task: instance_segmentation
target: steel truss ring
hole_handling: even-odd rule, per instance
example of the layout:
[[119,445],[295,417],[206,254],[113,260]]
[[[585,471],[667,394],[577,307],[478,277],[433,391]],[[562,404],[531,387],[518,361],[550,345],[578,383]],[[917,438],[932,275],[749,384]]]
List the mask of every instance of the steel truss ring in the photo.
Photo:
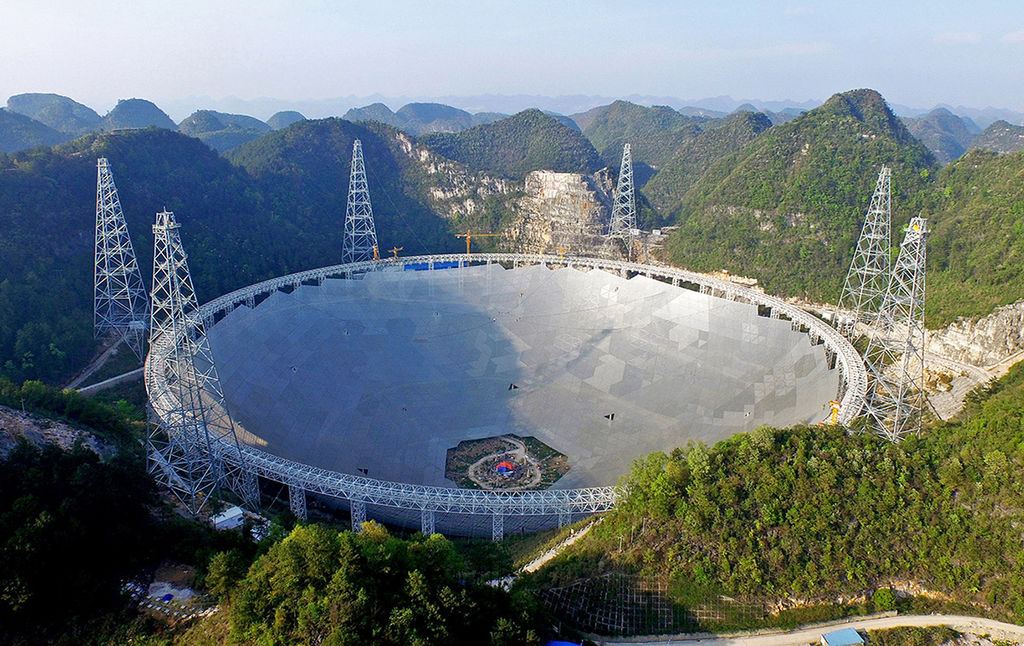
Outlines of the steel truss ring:
[[[559,257],[537,254],[481,253],[473,254],[438,254],[349,263],[300,272],[260,282],[219,297],[200,307],[196,315],[208,323],[242,305],[251,305],[257,298],[282,289],[294,289],[303,284],[319,284],[327,278],[351,278],[364,273],[413,265],[431,270],[461,266],[498,263],[516,266],[541,264],[550,267],[568,267],[606,270],[623,275],[641,275],[677,284],[688,283],[714,295],[770,309],[773,318],[785,317],[792,321],[794,329],[806,329],[812,343],[824,343],[826,351],[834,354],[844,393],[838,420],[845,425],[861,414],[867,383],[864,361],[848,340],[832,327],[811,314],[776,297],[749,288],[687,270],[621,261],[579,257]],[[545,515],[588,514],[609,511],[620,492],[614,487],[516,492],[502,492],[426,486],[386,481],[331,471],[283,458],[243,444],[241,453],[248,467],[266,479],[330,497],[395,508],[446,513],[526,516]],[[163,374],[166,358],[175,340],[162,337],[153,340],[145,368],[145,382],[153,412],[161,424],[176,406]]]

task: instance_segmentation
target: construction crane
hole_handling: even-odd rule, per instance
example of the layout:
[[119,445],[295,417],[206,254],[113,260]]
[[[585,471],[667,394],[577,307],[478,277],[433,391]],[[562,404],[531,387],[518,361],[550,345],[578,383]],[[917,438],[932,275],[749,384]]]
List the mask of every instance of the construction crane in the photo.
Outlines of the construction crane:
[[388,251],[388,252],[393,254],[394,259],[397,259],[399,251],[404,250],[404,247],[395,247],[389,250]]
[[455,237],[460,238],[466,238],[466,254],[470,255],[471,252],[470,247],[470,241],[472,237],[499,237],[503,234],[493,233],[473,233],[468,230],[465,234],[455,234]]

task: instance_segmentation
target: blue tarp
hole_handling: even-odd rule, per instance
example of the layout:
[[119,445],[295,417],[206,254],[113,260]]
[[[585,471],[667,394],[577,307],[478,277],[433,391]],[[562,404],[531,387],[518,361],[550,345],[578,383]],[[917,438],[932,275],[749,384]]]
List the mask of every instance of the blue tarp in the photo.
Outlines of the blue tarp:
[[[404,271],[423,271],[431,269],[430,263],[407,263],[403,265]],[[432,265],[434,270],[441,269],[456,268],[460,266],[460,261],[450,261],[448,262],[436,262]]]

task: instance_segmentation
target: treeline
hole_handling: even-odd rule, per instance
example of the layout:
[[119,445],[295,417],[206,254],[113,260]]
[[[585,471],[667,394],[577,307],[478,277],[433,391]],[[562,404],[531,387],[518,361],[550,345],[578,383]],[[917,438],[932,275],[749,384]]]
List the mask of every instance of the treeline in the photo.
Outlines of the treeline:
[[223,595],[230,598],[231,638],[245,644],[483,644],[528,646],[540,643],[535,608],[529,596],[514,596],[487,586],[466,584],[459,579],[466,565],[452,543],[441,535],[425,536],[419,533],[406,541],[390,535],[385,528],[370,521],[359,535],[315,525],[299,526],[255,562],[237,583],[231,582],[229,559],[215,559],[210,575]]
[[988,391],[976,396],[961,421],[936,424],[920,438],[909,438],[897,446],[865,432],[825,427],[801,427],[779,430],[763,427],[708,447],[698,444],[640,459],[623,483],[629,495],[582,543],[542,575],[540,585],[555,585],[582,576],[611,570],[665,574],[675,577],[679,598],[721,593],[759,602],[776,601],[791,597],[825,601],[841,593],[850,595],[889,585],[892,581],[911,580],[976,609],[1018,622],[1024,621],[1024,504],[1024,365],[1019,365]]

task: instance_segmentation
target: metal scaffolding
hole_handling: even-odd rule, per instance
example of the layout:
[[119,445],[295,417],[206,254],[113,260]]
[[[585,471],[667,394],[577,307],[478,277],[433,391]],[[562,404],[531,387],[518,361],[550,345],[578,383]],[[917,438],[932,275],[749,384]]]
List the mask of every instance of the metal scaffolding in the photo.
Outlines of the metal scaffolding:
[[[871,323],[879,313],[889,282],[890,274],[891,220],[890,169],[883,165],[879,174],[876,185],[839,302],[835,318],[837,329],[851,337],[857,323]],[[841,313],[844,308],[853,312],[853,317],[844,317]]]
[[197,302],[174,214],[166,211],[157,214],[154,228],[154,258],[151,331],[151,347],[163,353],[161,372],[168,390],[172,393],[174,404],[170,409],[161,411],[151,426],[149,438],[150,467],[155,477],[170,489],[193,515],[200,513],[214,493],[224,488],[234,491],[251,509],[258,506],[258,486],[255,472],[247,467],[238,444],[233,423],[228,413],[202,319],[199,315]]
[[925,297],[925,271],[927,230],[927,219],[913,218],[906,229],[906,235],[874,325],[874,329],[865,355],[868,373],[868,386],[866,398],[867,413],[879,435],[894,442],[898,442],[908,435],[919,433],[924,406],[924,353],[925,331],[923,318]]
[[347,263],[367,261],[375,259],[378,241],[375,230],[362,151],[361,141],[357,139],[353,144],[353,149],[343,243],[342,262]]
[[140,360],[144,357],[143,348],[149,315],[147,294],[132,245],[109,164],[107,158],[98,158],[97,163],[97,184],[94,268],[94,324],[96,339],[112,330],[126,343]]
[[632,242],[634,232],[637,228],[637,215],[636,210],[630,144],[624,144],[620,171],[611,218],[609,236],[622,237],[626,246],[628,259],[632,259]]

